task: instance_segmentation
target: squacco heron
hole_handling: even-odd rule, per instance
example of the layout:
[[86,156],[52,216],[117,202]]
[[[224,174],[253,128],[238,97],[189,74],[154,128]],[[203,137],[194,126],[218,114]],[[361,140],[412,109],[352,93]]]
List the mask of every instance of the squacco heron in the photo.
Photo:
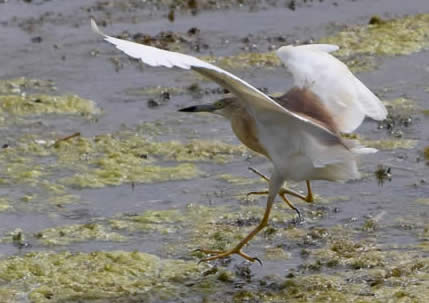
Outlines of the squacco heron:
[[[236,96],[229,96],[211,104],[191,106],[178,110],[182,112],[206,112],[218,114],[223,116],[230,121],[232,129],[239,140],[246,146],[253,151],[263,155],[267,158],[271,159],[267,151],[261,143],[258,134],[256,122],[253,116]],[[286,109],[292,110],[297,113],[304,114],[317,120],[322,122],[334,132],[338,132],[334,122],[331,116],[321,104],[317,96],[308,89],[305,88],[301,89],[296,87],[279,97],[269,96]],[[281,188],[278,193],[290,208],[294,209],[297,213],[301,220],[301,212],[287,199],[286,195],[292,195],[301,199],[307,202],[313,202],[313,196],[309,180],[306,180],[307,190],[307,195],[304,196],[294,191],[285,188]],[[248,168],[268,182],[270,180],[254,168]],[[268,191],[252,192],[248,194],[268,194]]]
[[376,149],[366,148],[353,141],[343,139],[339,134],[353,132],[367,116],[379,121],[386,117],[387,111],[380,101],[361,81],[356,78],[344,64],[330,54],[338,49],[336,45],[318,44],[282,47],[275,52],[292,73],[294,80],[294,87],[280,98],[271,97],[238,77],[218,67],[191,56],[119,39],[105,35],[98,28],[94,20],[91,20],[92,29],[107,41],[126,54],[151,66],[175,67],[183,69],[196,71],[231,92],[235,97],[228,97],[209,105],[201,105],[189,108],[186,111],[208,111],[221,114],[231,121],[232,127],[239,139],[250,148],[266,156],[273,163],[265,212],[261,221],[251,232],[234,247],[226,251],[200,250],[211,255],[201,261],[209,261],[237,254],[252,262],[259,260],[244,253],[242,249],[251,239],[267,225],[274,200],[286,180],[302,181],[309,180],[318,180],[341,181],[360,178],[356,161],[359,154],[375,153]]

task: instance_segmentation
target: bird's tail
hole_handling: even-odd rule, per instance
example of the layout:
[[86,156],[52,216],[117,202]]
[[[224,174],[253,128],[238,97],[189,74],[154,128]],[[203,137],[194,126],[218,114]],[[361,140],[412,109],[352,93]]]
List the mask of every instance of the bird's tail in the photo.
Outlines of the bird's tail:
[[335,153],[335,150],[330,149],[331,158],[333,153],[341,155],[342,154],[344,158],[339,157],[339,160],[343,158],[343,161],[339,161],[336,163],[334,161],[319,169],[320,179],[330,180],[335,181],[342,181],[355,179],[359,179],[361,176],[358,169],[357,163],[360,155],[376,153],[378,149],[366,147],[360,144],[359,140],[353,140],[347,139],[342,141],[347,148],[348,148],[348,152],[344,153],[344,145],[341,153]]
[[374,148],[371,148],[361,145],[359,141],[357,140],[346,139],[345,141],[343,138],[343,142],[353,153],[357,155],[370,154],[378,152],[378,150]]

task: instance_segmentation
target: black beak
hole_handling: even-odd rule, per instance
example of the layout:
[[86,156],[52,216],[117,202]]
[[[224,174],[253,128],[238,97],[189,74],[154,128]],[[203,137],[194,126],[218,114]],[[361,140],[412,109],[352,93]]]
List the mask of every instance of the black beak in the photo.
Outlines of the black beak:
[[177,110],[180,112],[214,112],[217,108],[212,104],[205,104],[201,105],[196,105],[184,108]]
[[191,106],[189,107],[184,108],[177,110],[180,112],[195,112],[197,110],[197,106]]

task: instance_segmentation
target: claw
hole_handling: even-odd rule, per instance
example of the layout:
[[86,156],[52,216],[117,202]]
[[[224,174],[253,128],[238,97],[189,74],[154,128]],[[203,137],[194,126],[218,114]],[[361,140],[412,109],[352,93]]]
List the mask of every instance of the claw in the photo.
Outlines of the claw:
[[295,208],[295,210],[298,216],[298,221],[299,223],[303,222],[303,218],[301,214],[301,210],[300,212],[299,208]]
[[254,256],[254,260],[258,262],[260,265],[261,266],[263,266],[263,264],[261,260],[259,258],[255,257]]
[[200,259],[197,264],[198,265],[199,265],[204,262],[206,262],[206,259]]
[[266,181],[269,182],[269,178],[264,175],[260,172],[254,168],[252,167],[248,167],[249,170],[259,176]]

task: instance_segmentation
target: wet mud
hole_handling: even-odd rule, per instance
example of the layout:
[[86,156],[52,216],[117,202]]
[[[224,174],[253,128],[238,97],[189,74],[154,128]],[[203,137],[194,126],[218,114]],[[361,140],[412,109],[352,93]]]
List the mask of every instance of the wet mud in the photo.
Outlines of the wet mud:
[[[429,64],[429,4],[426,0],[254,1],[41,1],[0,0],[0,204],[0,302],[425,302],[429,302]],[[314,203],[307,203],[291,198],[303,215],[304,221],[297,220],[296,213],[278,197],[268,226],[243,250],[263,261],[263,266],[246,262],[237,257],[206,263],[197,262],[206,255],[195,249],[225,250],[234,245],[257,225],[264,211],[265,195],[247,196],[249,192],[266,190],[267,183],[247,169],[253,166],[269,176],[270,164],[240,144],[223,118],[214,115],[181,113],[178,109],[190,105],[207,103],[223,97],[225,91],[198,75],[188,72],[147,67],[123,55],[90,31],[89,18],[94,17],[106,33],[121,38],[194,55],[228,69],[267,93],[283,92],[292,85],[292,78],[272,51],[283,45],[318,42],[338,44],[341,48],[336,54],[382,99],[389,111],[387,119],[380,122],[366,120],[352,137],[381,151],[360,160],[361,179],[344,183],[313,181]],[[305,184],[289,182],[287,187],[305,194]]]

